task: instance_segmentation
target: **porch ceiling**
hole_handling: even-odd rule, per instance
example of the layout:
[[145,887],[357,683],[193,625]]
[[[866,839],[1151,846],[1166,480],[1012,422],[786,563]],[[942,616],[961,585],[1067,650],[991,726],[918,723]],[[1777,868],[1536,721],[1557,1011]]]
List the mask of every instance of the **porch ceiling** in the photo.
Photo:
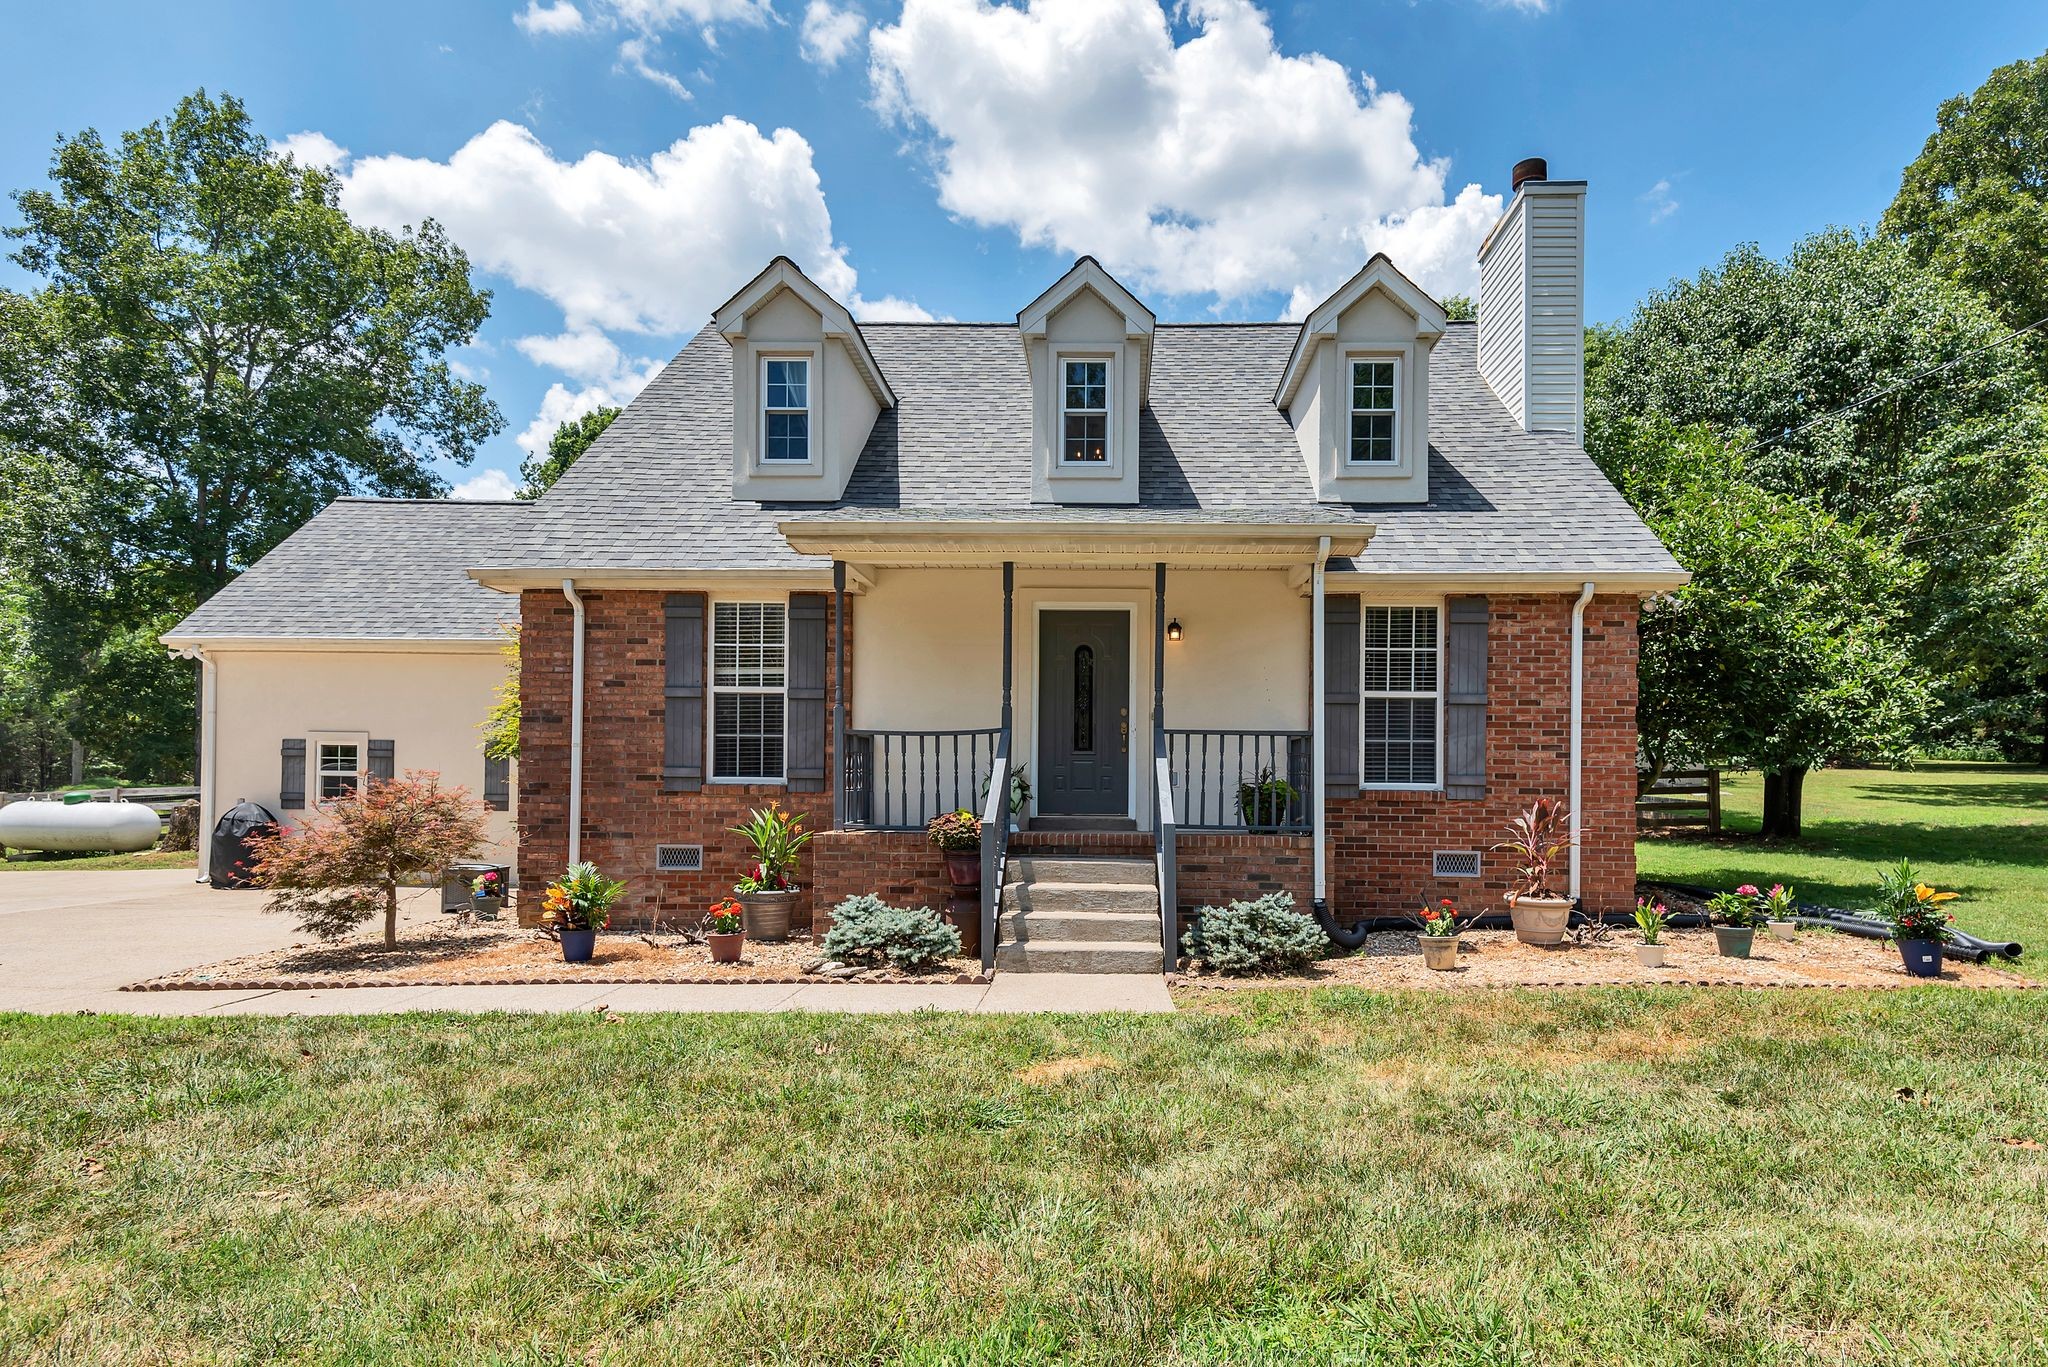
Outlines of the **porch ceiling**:
[[1293,568],[1315,561],[1322,537],[1330,537],[1332,557],[1361,555],[1375,529],[1368,523],[1079,523],[1072,521],[923,520],[910,524],[802,519],[782,522],[778,527],[796,552],[879,567],[975,567],[1011,562],[1023,566],[1136,569],[1163,562],[1173,568]]

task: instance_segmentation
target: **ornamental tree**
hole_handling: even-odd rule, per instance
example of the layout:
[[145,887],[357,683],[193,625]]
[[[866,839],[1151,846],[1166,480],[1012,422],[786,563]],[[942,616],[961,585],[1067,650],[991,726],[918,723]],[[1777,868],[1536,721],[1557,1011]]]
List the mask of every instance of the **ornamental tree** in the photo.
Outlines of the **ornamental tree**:
[[473,856],[486,839],[487,811],[462,788],[442,788],[438,773],[410,770],[399,780],[368,779],[354,797],[322,803],[302,828],[251,841],[256,882],[270,892],[265,911],[295,916],[302,929],[324,940],[340,939],[381,911],[384,946],[395,947],[399,887],[425,878],[437,881],[447,865]]

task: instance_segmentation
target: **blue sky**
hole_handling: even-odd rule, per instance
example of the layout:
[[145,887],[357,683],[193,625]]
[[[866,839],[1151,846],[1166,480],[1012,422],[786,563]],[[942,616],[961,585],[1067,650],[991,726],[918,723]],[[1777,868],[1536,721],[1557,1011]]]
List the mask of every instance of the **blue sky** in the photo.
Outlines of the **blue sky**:
[[[455,483],[488,493],[558,418],[631,394],[757,266],[784,250],[867,317],[1009,318],[1081,251],[1094,252],[1167,319],[1285,317],[1347,276],[1376,246],[1440,292],[1468,286],[1471,254],[1519,156],[1546,155],[1554,176],[1589,180],[1589,316],[1620,318],[1643,293],[1752,239],[1774,253],[1820,226],[1875,222],[1944,97],[1973,88],[1995,66],[2048,49],[2048,12],[2038,3],[1976,0],[1935,13],[1922,4],[1660,3],[1584,0],[1190,0],[1048,0],[998,9],[976,0],[490,0],[486,3],[12,4],[13,83],[0,112],[0,186],[41,182],[54,136],[93,127],[110,136],[158,117],[195,86],[236,93],[273,140],[336,166],[351,213],[394,226],[432,213],[468,248],[497,299],[480,344],[459,357],[503,408],[508,428]],[[10,263],[0,284],[30,284]]]

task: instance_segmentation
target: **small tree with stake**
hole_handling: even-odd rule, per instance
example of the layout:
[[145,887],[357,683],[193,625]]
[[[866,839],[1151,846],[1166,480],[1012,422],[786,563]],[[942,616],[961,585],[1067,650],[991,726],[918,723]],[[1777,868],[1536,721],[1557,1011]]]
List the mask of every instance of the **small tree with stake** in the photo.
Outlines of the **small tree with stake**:
[[433,877],[450,864],[470,856],[486,839],[486,812],[463,788],[442,788],[438,773],[409,770],[401,780],[368,780],[356,795],[326,804],[302,828],[253,841],[256,882],[270,892],[265,911],[294,915],[302,929],[324,940],[338,940],[381,911],[385,947],[395,947],[399,886],[424,876]]

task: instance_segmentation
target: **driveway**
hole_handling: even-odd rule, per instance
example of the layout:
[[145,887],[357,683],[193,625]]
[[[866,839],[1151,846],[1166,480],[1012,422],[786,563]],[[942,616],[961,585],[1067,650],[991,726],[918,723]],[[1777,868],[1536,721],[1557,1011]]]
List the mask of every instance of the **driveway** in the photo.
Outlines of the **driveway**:
[[[685,984],[349,988],[306,991],[185,991],[126,993],[117,990],[129,983],[237,956],[288,946],[308,938],[289,920],[262,912],[262,892],[214,890],[183,870],[0,872],[0,1011],[156,1014],[343,1014],[422,1010],[568,1011],[606,1005],[617,1011],[779,1011],[897,1012],[926,1009],[978,1012],[1097,1011],[1172,1011],[1163,979],[1153,975],[1000,974],[992,985]],[[433,889],[406,893],[400,925],[438,918]]]

